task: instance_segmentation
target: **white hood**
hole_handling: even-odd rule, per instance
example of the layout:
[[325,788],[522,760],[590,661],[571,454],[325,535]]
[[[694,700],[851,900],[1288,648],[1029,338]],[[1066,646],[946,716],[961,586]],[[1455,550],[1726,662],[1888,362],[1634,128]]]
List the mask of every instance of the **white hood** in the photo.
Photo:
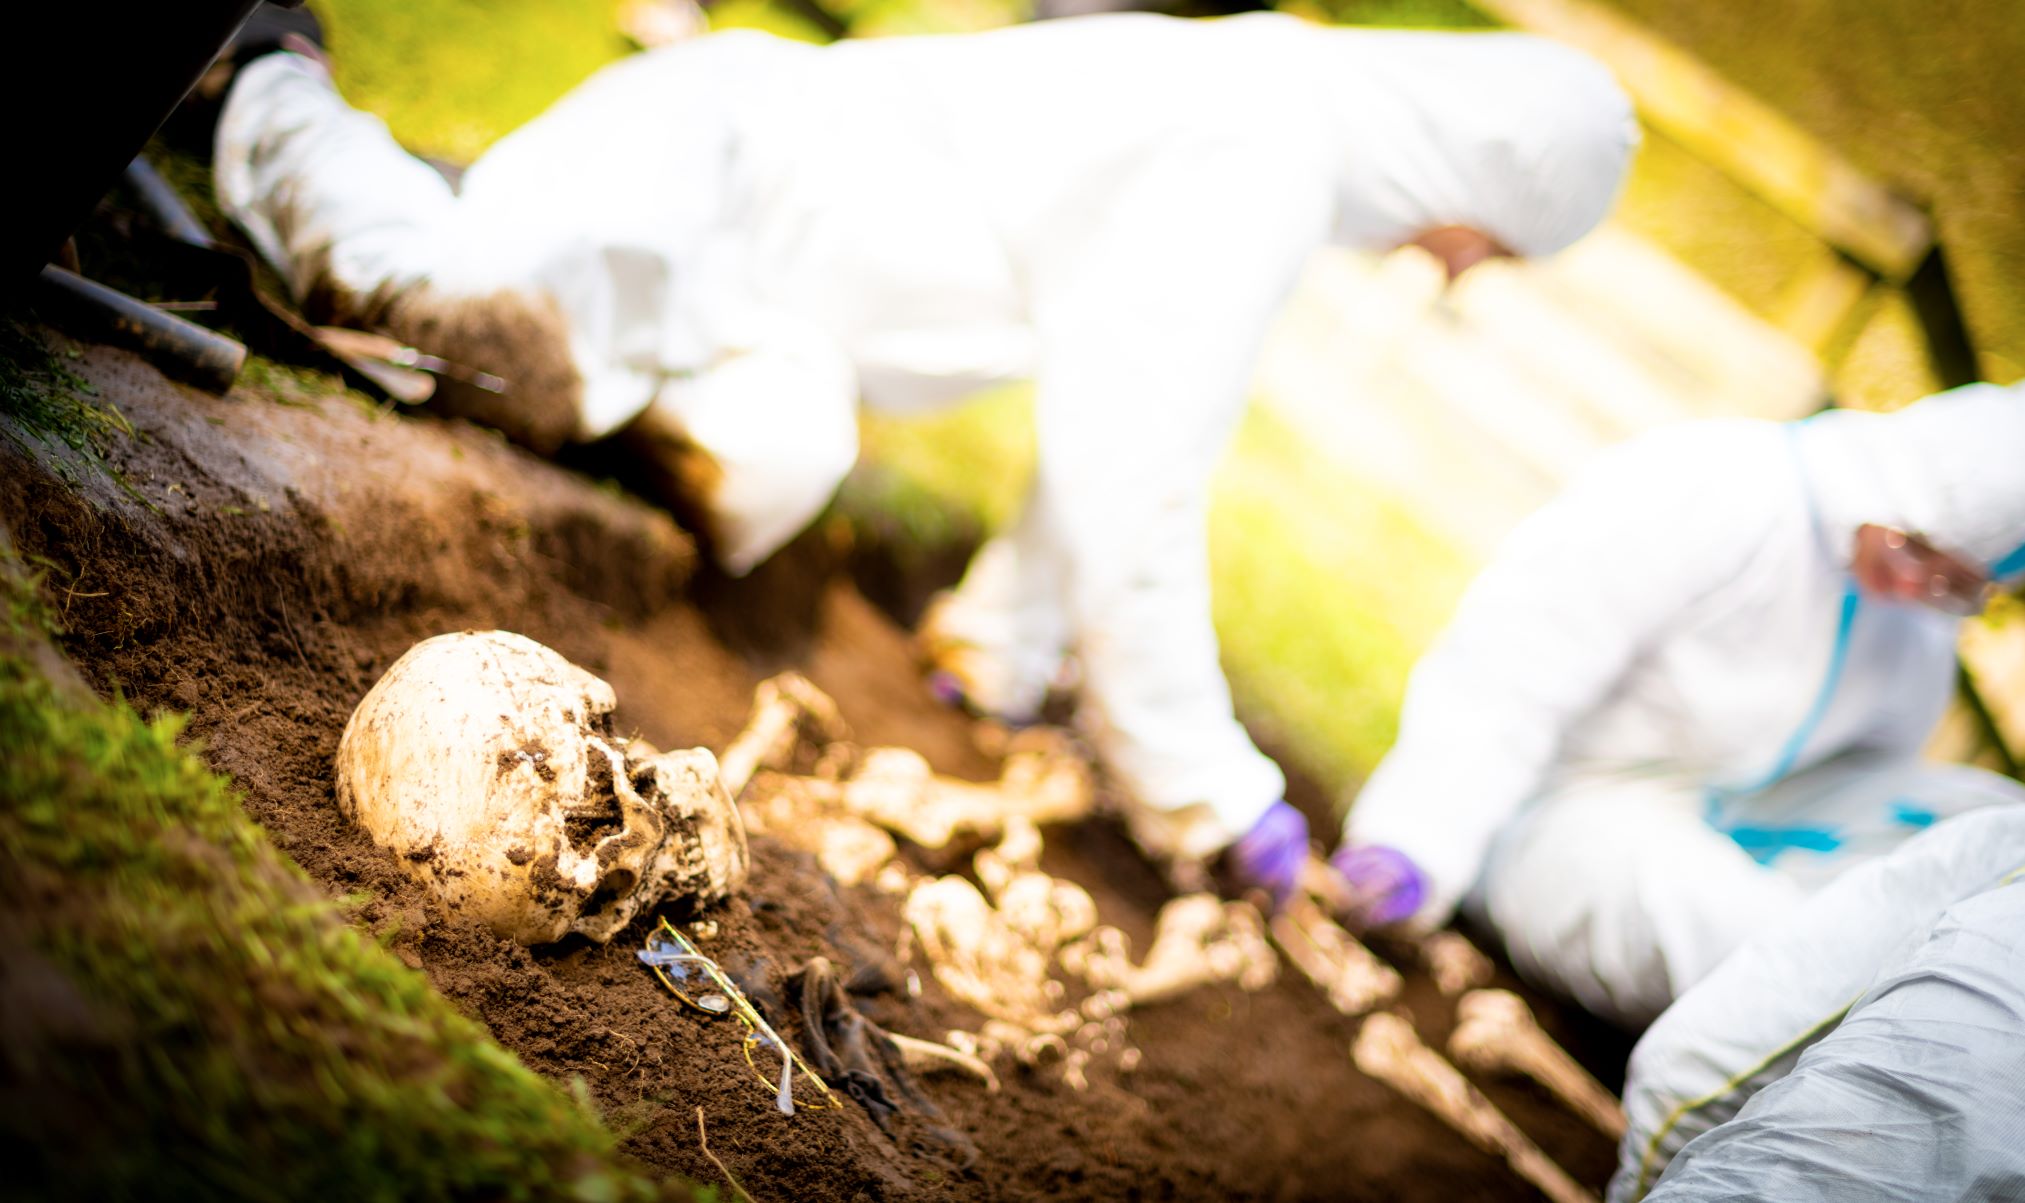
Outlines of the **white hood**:
[[[1509,33],[1461,34],[1357,30],[1357,45],[1364,60],[1353,69],[1370,86],[1333,88],[1327,92],[1336,119],[1354,131],[1343,143],[1356,149],[1346,171],[1337,235],[1353,245],[1389,250],[1428,228],[1453,224],[1479,229],[1521,256],[1545,255],[1568,246],[1600,222],[1613,204],[1640,136],[1630,101],[1605,68],[1580,52],[1544,39]],[[1337,46],[1336,71],[1345,71]]]
[[1867,522],[1890,526],[1921,535],[1939,548],[1975,559],[1999,579],[2025,574],[2025,387],[1976,384],[1936,395],[1889,414],[1834,410],[1806,420],[1797,428],[1808,479],[1832,552],[1846,555],[1854,528]]

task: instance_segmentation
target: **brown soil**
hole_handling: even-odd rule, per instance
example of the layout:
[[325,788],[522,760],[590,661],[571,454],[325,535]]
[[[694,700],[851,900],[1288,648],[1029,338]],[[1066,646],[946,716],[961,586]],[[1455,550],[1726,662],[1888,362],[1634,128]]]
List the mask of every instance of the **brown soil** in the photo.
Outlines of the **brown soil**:
[[[44,586],[70,632],[65,645],[91,682],[149,709],[186,710],[208,761],[234,779],[271,839],[331,895],[356,899],[356,918],[540,1073],[583,1083],[631,1154],[652,1167],[717,1182],[696,1138],[696,1107],[706,1114],[711,1148],[759,1199],[1132,1198],[1529,1199],[1535,1194],[1506,1169],[1350,1066],[1353,1027],[1292,973],[1259,994],[1212,988],[1136,1014],[1131,1028],[1144,1062],[1130,1076],[1094,1066],[1088,1091],[1072,1092],[1052,1069],[1005,1068],[1002,1094],[947,1076],[923,1086],[978,1152],[971,1165],[915,1118],[884,1134],[856,1107],[782,1117],[747,1071],[733,1024],[684,1013],[634,958],[646,919],[604,947],[578,942],[532,952],[444,917],[394,863],[337,814],[331,760],[348,712],[389,663],[419,639],[449,630],[497,627],[525,633],[611,680],[621,701],[619,722],[663,747],[723,746],[742,722],[758,679],[791,664],[833,695],[863,741],[914,746],[942,771],[979,779],[996,775],[964,719],[936,705],[917,681],[904,633],[846,583],[835,538],[813,534],[780,566],[741,583],[696,573],[689,541],[661,512],[522,453],[476,427],[371,413],[340,397],[282,405],[242,391],[218,400],[174,386],[122,352],[89,348],[75,366],[130,417],[141,436],[110,455],[132,492],[83,471],[72,486],[0,439],[0,514],[23,552],[54,564]],[[899,926],[892,901],[870,891],[838,890],[805,856],[757,838],[749,897],[720,908],[716,956],[777,986],[814,954],[851,968],[892,948]],[[1102,821],[1049,833],[1049,870],[1087,885],[1104,915],[1144,946],[1165,887],[1114,826]],[[1612,1145],[1532,1088],[1487,1082],[1484,1090],[1578,1179],[1600,1188],[1614,1161]],[[919,999],[897,992],[860,1000],[867,1015],[892,1030],[931,1038],[977,1021],[928,981]],[[1548,1025],[1611,1074],[1626,1046],[1534,997]],[[1415,972],[1404,1003],[1431,1044],[1446,1038],[1453,1009]]]

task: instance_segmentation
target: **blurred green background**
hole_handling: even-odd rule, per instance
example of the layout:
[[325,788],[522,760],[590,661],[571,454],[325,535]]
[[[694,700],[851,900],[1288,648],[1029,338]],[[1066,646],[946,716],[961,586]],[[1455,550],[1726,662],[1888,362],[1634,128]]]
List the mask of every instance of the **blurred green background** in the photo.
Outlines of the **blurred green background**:
[[[2025,20],[2014,5],[1955,6],[1945,17],[1915,0],[1798,0],[1784,5],[1613,0],[1615,7],[1675,42],[1934,215],[1981,375],[2006,381],[2025,373],[2025,163],[2013,132],[2025,126],[2025,94],[2010,74],[2025,55]],[[1472,565],[1390,498],[1330,468],[1274,417],[1253,409],[1219,477],[1212,525],[1216,618],[1242,716],[1298,768],[1337,792],[1362,780],[1390,742],[1408,668],[1443,623]],[[396,135],[416,151],[467,161],[601,64],[632,51],[617,31],[617,0],[314,0],[328,28],[339,84],[354,103],[385,116]],[[1024,392],[1010,389],[924,422],[866,418],[864,465],[837,503],[845,516],[931,543],[994,528],[1010,517],[1032,455]],[[1759,314],[1769,316],[1792,277],[1834,251],[1707,163],[1649,132],[1617,219],[1677,255]],[[806,39],[983,29],[1026,18],[1026,0],[724,0],[710,10],[713,27],[752,27]],[[1904,293],[1875,288],[1825,356],[1834,390],[1850,404],[1899,405],[1946,382]],[[1491,24],[1463,0],[1282,0],[1284,10],[1327,22],[1457,27]]]

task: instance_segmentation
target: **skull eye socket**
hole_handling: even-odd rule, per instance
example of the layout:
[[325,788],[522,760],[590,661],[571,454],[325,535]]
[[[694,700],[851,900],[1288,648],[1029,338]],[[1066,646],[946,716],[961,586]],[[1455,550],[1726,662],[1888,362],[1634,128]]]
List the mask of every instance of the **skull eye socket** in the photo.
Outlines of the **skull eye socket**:
[[637,887],[639,879],[637,874],[629,868],[619,867],[609,872],[600,880],[596,889],[585,902],[582,913],[586,916],[594,916],[605,910],[615,902],[631,895]]

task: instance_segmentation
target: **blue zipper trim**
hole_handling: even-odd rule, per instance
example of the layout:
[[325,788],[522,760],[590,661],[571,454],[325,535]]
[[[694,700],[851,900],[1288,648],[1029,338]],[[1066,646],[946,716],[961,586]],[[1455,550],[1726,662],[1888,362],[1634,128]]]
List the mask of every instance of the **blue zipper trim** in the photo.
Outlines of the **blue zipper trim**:
[[[1705,795],[1705,820],[1734,839],[1763,864],[1789,847],[1804,847],[1828,852],[1840,842],[1830,832],[1817,828],[1727,827],[1723,821],[1723,807],[1732,798],[1757,792],[1784,778],[1792,769],[1825,716],[1835,694],[1844,669],[1861,600],[1854,573],[1845,575],[1835,638],[1824,680],[1806,714],[1785,742],[1771,769],[1751,784],[1739,787],[1710,786]],[[1806,487],[1805,465],[1799,451],[1797,423],[1787,427],[1788,445],[1808,506],[1817,544],[1824,555],[1832,555],[1818,509]],[[1780,842],[1774,836],[1782,830],[1791,838]]]
[[2000,580],[2025,570],[2025,543],[2020,546],[1991,565],[1990,573],[1992,580]]
[[1730,795],[1754,793],[1784,778],[1790,771],[1824,717],[1835,693],[1846,662],[1855,618],[1860,608],[1860,592],[1853,577],[1847,580],[1840,606],[1836,636],[1825,679],[1809,710],[1786,742],[1770,771],[1750,785],[1720,791]]

